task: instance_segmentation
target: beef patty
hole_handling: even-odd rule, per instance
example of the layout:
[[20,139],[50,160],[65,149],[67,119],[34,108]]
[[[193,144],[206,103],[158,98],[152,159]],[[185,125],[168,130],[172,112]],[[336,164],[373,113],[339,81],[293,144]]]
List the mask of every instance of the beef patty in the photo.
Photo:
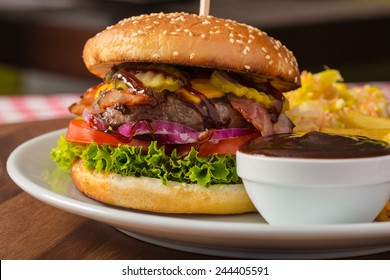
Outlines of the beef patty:
[[[168,94],[155,106],[144,105],[134,106],[128,106],[116,104],[108,108],[103,112],[99,114],[100,118],[107,124],[114,127],[118,127],[122,124],[140,120],[157,119],[170,121],[190,127],[198,131],[202,131],[209,128],[234,128],[251,127],[251,124],[237,111],[232,107],[225,97],[213,99],[208,102],[212,103],[205,107],[201,104],[197,106],[184,102],[175,94]],[[215,111],[216,117],[211,119],[206,115],[211,110]]]

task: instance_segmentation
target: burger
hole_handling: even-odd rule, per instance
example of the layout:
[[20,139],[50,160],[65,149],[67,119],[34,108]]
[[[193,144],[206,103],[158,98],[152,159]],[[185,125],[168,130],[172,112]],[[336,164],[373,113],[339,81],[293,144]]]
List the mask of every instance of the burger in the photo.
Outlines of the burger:
[[69,110],[79,117],[70,121],[66,134],[62,136],[51,153],[52,158],[61,166],[69,169],[75,186],[88,197],[106,204],[143,211],[164,213],[219,214],[233,214],[257,211],[248,196],[236,171],[235,153],[241,144],[260,135],[266,135],[291,132],[294,125],[285,114],[288,104],[282,93],[300,87],[300,74],[295,57],[284,45],[257,28],[231,20],[214,17],[183,13],[157,13],[131,17],[105,29],[86,42],[83,52],[83,59],[89,72],[103,79],[101,83],[86,90],[80,101],[70,106]]

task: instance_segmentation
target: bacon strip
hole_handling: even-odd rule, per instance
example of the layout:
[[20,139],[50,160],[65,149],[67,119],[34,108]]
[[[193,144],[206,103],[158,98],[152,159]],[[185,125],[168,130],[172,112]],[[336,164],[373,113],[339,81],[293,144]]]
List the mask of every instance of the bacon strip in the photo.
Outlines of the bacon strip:
[[121,104],[130,106],[143,105],[152,105],[152,101],[150,96],[144,93],[121,91],[114,89],[112,89],[100,97],[97,101],[98,104],[102,111],[103,111],[108,107],[114,106],[116,104]]
[[103,112],[107,108],[113,106],[117,104],[121,104],[130,106],[145,105],[155,105],[157,101],[155,97],[150,94],[141,93],[134,91],[121,91],[114,89],[102,93],[98,98],[95,104],[95,95],[96,89],[92,88],[87,90],[84,95],[78,103],[74,103],[69,107],[69,111],[74,114],[78,115],[82,115],[84,109],[88,109],[90,112],[99,113]]
[[103,83],[101,83],[90,88],[85,91],[84,95],[83,95],[78,103],[74,103],[68,108],[71,113],[81,116],[84,110],[90,108],[92,108],[91,107],[95,100],[95,94],[97,90]]
[[284,114],[280,114],[277,122],[273,123],[271,120],[270,115],[262,104],[255,102],[249,99],[243,97],[239,97],[233,94],[228,94],[228,100],[234,109],[241,113],[247,121],[251,122],[254,127],[261,132],[262,135],[269,135],[279,133],[287,133],[292,132],[293,126],[292,122]]

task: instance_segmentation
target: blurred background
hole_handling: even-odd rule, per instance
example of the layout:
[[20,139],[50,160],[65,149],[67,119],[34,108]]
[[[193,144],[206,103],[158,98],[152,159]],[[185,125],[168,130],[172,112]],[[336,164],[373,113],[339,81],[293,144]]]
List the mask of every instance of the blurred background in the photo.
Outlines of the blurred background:
[[[107,26],[115,23],[123,18],[144,13],[181,11],[199,13],[199,0],[37,0],[0,0],[0,94],[69,93],[80,93],[98,81],[85,68],[81,56],[85,41]],[[270,35],[280,40],[293,51],[300,65],[300,69],[315,72],[320,71],[326,67],[339,69],[347,82],[381,81],[390,81],[390,0],[211,0],[210,14],[220,17],[233,19],[259,27]]]

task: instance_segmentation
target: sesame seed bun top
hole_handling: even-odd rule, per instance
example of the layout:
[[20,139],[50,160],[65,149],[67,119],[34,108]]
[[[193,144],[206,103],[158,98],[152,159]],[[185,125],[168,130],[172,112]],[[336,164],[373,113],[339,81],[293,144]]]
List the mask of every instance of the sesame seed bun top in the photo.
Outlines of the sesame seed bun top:
[[266,77],[280,80],[284,82],[285,90],[294,89],[300,85],[298,64],[294,56],[280,41],[276,40],[257,28],[231,20],[208,16],[200,16],[195,14],[179,13],[155,14],[135,16],[121,21],[117,25],[110,26],[87,41],[83,53],[83,59],[90,72],[103,78],[113,65],[125,62],[136,62],[161,63],[200,67],[217,68],[249,74],[256,79]]

